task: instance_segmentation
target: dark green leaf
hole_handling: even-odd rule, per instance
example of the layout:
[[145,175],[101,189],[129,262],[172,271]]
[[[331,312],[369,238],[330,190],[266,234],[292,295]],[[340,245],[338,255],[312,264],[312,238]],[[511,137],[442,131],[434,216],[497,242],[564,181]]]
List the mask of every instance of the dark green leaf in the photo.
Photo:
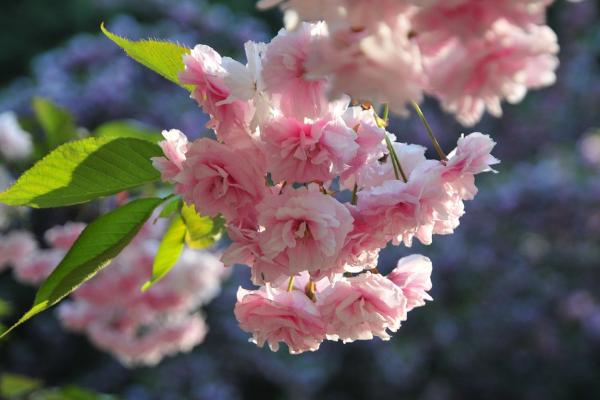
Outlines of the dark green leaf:
[[0,377],[0,398],[6,399],[10,399],[24,396],[42,386],[42,381],[19,375],[7,373],[3,373]]

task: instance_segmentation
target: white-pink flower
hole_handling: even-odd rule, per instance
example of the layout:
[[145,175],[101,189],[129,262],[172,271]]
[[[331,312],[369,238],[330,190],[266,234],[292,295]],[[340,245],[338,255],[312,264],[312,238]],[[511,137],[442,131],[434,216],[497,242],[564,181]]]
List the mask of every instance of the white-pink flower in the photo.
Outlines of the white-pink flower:
[[499,163],[500,161],[490,154],[496,143],[487,135],[477,132],[464,136],[463,134],[457,143],[457,147],[449,154],[443,175],[443,179],[451,185],[458,193],[461,199],[466,200],[472,200],[477,193],[477,189],[474,183],[474,175],[484,172],[492,171],[491,166]]
[[227,145],[206,138],[202,138],[192,143],[187,151],[182,172],[177,175],[175,191],[183,196],[186,202],[195,205],[197,211],[203,215],[214,216],[221,214],[230,222],[237,220],[247,220],[252,221],[255,217],[255,208],[265,195],[267,189],[265,185],[266,170],[264,168],[261,154],[253,149],[234,149]]
[[189,146],[188,139],[181,131],[174,129],[167,131],[163,131],[162,134],[165,139],[164,141],[158,142],[164,154],[164,157],[154,157],[152,160],[154,167],[161,172],[161,177],[163,181],[173,181],[175,177],[183,168],[183,163],[186,157],[186,153]]
[[258,223],[263,229],[258,236],[259,244],[265,258],[285,266],[288,271],[288,275],[294,275],[303,271],[323,271],[336,267],[341,250],[345,242],[347,234],[352,230],[353,220],[345,206],[332,197],[311,189],[300,189],[298,190],[286,190],[280,195],[272,195],[265,197],[264,201],[258,205]]
[[367,272],[357,276],[338,280],[330,287],[319,293],[318,304],[322,317],[326,324],[327,338],[331,340],[341,340],[345,343],[357,340],[369,340],[376,336],[384,340],[391,339],[388,331],[395,332],[399,329],[401,322],[406,319],[407,309],[407,301],[399,287],[381,275]]
[[308,57],[311,45],[315,38],[324,34],[326,29],[323,23],[315,24],[302,23],[298,29],[292,32],[282,29],[278,34],[269,44],[266,50],[262,75],[267,91],[278,96],[281,110],[284,115],[296,118],[302,121],[306,118],[317,118],[327,111],[327,100],[325,96],[325,79],[307,79],[305,63]]
[[244,147],[253,146],[253,139],[249,126],[253,112],[249,103],[241,100],[229,101],[231,93],[224,81],[228,71],[223,66],[223,61],[221,57],[214,49],[204,45],[196,45],[189,55],[184,56],[185,70],[180,74],[179,79],[181,83],[193,86],[192,96],[206,112],[212,117],[208,126],[216,131],[219,138],[233,147]]
[[415,254],[400,259],[397,264],[396,268],[387,275],[387,279],[391,280],[395,284],[400,288],[404,296],[407,300],[406,311],[410,311],[414,308],[424,306],[426,301],[433,301],[432,297],[427,293],[432,287],[431,277],[432,269],[432,264],[429,258],[424,256]]
[[267,342],[272,351],[278,351],[281,341],[287,345],[291,354],[297,354],[307,351],[316,351],[325,337],[325,327],[320,314],[316,306],[302,291],[294,290],[290,292],[274,288],[264,288],[254,291],[249,291],[242,288],[238,288],[237,299],[234,312],[241,329],[252,334],[252,341],[261,347]]
[[356,133],[339,118],[331,119],[323,119],[307,123],[291,118],[282,117],[269,122],[262,131],[261,135],[269,161],[269,169],[275,182],[286,181],[290,183],[297,182],[307,183],[312,182],[327,182],[344,171],[350,161],[355,157],[358,147],[356,141]]
[[7,160],[21,160],[30,156],[33,150],[33,145],[31,135],[20,126],[16,115],[14,112],[9,111],[0,113],[0,154]]

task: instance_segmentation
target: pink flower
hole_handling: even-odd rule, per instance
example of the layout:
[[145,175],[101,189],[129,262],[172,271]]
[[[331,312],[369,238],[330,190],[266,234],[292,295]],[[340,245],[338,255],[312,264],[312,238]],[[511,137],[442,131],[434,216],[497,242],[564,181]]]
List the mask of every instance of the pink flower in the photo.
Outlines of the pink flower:
[[366,99],[380,103],[389,103],[392,110],[404,114],[406,102],[413,100],[418,102],[421,98],[424,76],[419,48],[409,37],[410,29],[410,22],[406,15],[398,15],[387,23],[382,22],[377,24],[373,31],[359,29],[355,30],[350,28],[330,31],[329,34],[321,36],[314,41],[306,66],[309,76],[316,78],[328,77],[330,81],[330,95],[335,98],[345,93],[357,99]]
[[13,273],[17,281],[31,285],[39,285],[46,279],[59,264],[65,255],[65,251],[58,249],[50,249],[48,250],[38,250],[15,262],[13,269]]
[[56,226],[45,232],[44,237],[46,242],[53,247],[59,249],[66,251],[70,249],[73,244],[77,239],[86,226],[86,224],[82,223],[67,222],[67,223],[61,226]]
[[301,121],[305,118],[319,118],[327,108],[327,102],[325,96],[325,80],[321,79],[311,80],[307,79],[305,64],[314,38],[323,35],[325,31],[324,24],[313,24],[303,23],[296,31],[290,32],[282,29],[267,47],[262,74],[267,91],[280,96],[280,108],[284,115],[296,118]]
[[185,160],[187,151],[189,146],[187,137],[180,130],[172,129],[174,130],[164,131],[161,133],[166,140],[160,142],[159,144],[164,153],[165,157],[154,157],[152,160],[154,167],[161,172],[161,177],[163,181],[173,181],[175,177],[183,168],[183,163]]
[[410,255],[399,260],[396,268],[389,273],[386,277],[400,288],[404,296],[407,300],[406,311],[410,311],[414,308],[424,306],[426,300],[431,301],[433,300],[427,292],[432,288],[431,276],[432,266],[430,259],[421,255]]
[[28,258],[38,250],[38,246],[36,241],[32,234],[26,231],[14,231],[4,236],[0,235],[0,271],[9,266],[14,266]]
[[331,340],[341,340],[345,343],[357,340],[369,340],[376,336],[388,341],[390,337],[387,331],[395,332],[399,329],[401,321],[406,320],[407,306],[407,301],[402,292],[394,283],[380,275],[367,272],[354,277],[339,280],[318,295],[318,307],[326,324],[327,338]]
[[429,81],[429,91],[439,99],[446,110],[456,114],[459,121],[465,125],[472,125],[479,121],[485,110],[498,117],[502,114],[501,101],[505,100],[513,104],[521,101],[528,89],[551,85],[555,80],[555,70],[558,65],[557,53],[558,47],[556,35],[548,26],[529,25],[525,31],[503,20],[498,20],[484,36],[465,41],[455,39],[441,51],[426,61]]
[[325,182],[330,180],[341,173],[350,161],[355,157],[358,147],[355,141],[356,133],[344,124],[340,118],[329,120],[325,119],[310,123],[304,123],[295,119],[283,117],[272,121],[265,126],[261,135],[269,161],[269,169],[275,182],[286,181],[290,183],[297,182]]
[[192,96],[199,104],[212,118],[208,126],[216,131],[219,138],[231,146],[240,147],[253,146],[253,140],[249,128],[249,124],[252,117],[252,111],[247,101],[225,101],[230,97],[230,92],[225,83],[226,70],[222,64],[223,60],[217,52],[208,46],[198,44],[189,55],[184,56],[185,70],[179,75],[180,83],[194,86]]
[[360,212],[374,224],[378,226],[396,244],[403,242],[409,247],[412,243],[412,239],[415,235],[423,244],[430,244],[436,220],[443,219],[449,215],[450,195],[443,187],[441,179],[441,164],[436,161],[431,160],[421,163],[410,175],[407,183],[400,180],[385,181],[382,185],[361,191],[358,195],[358,207]]
[[477,0],[435,0],[419,8],[413,18],[414,29],[420,40],[425,41],[430,48],[438,48],[454,36],[456,36],[461,40],[469,40],[476,37],[485,35],[487,30],[497,21],[502,19],[521,27],[526,27],[532,24],[542,24],[545,20],[545,8],[554,0],[496,0],[490,3]]
[[261,163],[262,155],[252,150],[246,149],[233,149],[227,145],[205,138],[192,142],[186,155],[186,159],[183,163],[183,170],[177,177],[176,192],[182,195],[186,202],[195,205],[197,211],[203,215],[214,216],[221,214],[230,222],[237,220],[253,220],[255,216],[255,207],[262,199],[266,192],[265,180],[266,172]]
[[265,228],[259,235],[259,243],[265,259],[273,261],[286,267],[289,276],[304,271],[323,271],[335,267],[347,235],[352,230],[353,220],[349,212],[342,204],[332,197],[313,190],[297,189],[299,190],[287,190],[281,195],[273,195],[266,197],[262,203],[258,205],[258,224]]
[[241,329],[252,334],[251,341],[262,347],[267,342],[272,351],[278,351],[281,341],[287,345],[291,354],[297,354],[307,351],[314,351],[318,349],[325,336],[325,328],[318,310],[314,303],[301,291],[295,290],[289,292],[273,288],[263,288],[252,292],[239,287],[234,312]]
[[445,181],[449,182],[463,200],[472,200],[475,196],[477,192],[474,182],[474,175],[478,174],[482,172],[493,171],[490,166],[501,162],[490,154],[496,143],[487,135],[476,132],[465,136],[464,135],[458,140],[457,147],[449,155],[443,175]]

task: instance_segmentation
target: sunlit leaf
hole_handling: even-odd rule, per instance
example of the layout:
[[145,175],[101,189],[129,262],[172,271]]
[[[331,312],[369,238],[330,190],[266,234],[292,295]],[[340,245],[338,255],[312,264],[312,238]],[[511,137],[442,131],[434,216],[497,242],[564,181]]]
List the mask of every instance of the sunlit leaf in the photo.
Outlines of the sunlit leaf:
[[72,140],[76,139],[76,127],[72,115],[65,109],[58,106],[49,100],[41,97],[37,97],[32,100],[32,105],[35,115],[43,130],[46,136],[48,145],[48,150],[52,150],[60,145]]
[[152,167],[150,158],[162,155],[161,147],[148,141],[131,138],[89,138],[62,145],[38,162],[21,176],[13,186],[0,194],[0,202],[14,206],[47,207],[58,207],[81,203],[137,187],[160,179],[160,173]]
[[108,138],[113,138],[126,137],[146,140],[155,143],[164,139],[158,130],[149,127],[136,121],[119,120],[105,123],[98,127],[94,132],[97,137]]
[[141,291],[146,291],[152,285],[164,277],[172,268],[178,260],[184,247],[184,241],[187,230],[184,222],[180,215],[176,215],[170,225],[163,237],[153,263],[153,267],[152,276],[150,280],[144,284]]
[[143,40],[133,41],[110,32],[102,23],[101,27],[102,31],[106,36],[120,47],[132,58],[138,62],[169,80],[191,91],[192,87],[185,85],[180,85],[178,77],[179,73],[184,70],[183,56],[190,53],[190,49],[175,43],[166,41],[148,40]]
[[181,211],[181,214],[187,228],[186,242],[189,247],[195,249],[203,249],[211,246],[221,238],[224,225],[224,221],[222,217],[213,218],[199,215],[196,211],[193,205],[184,204]]
[[100,270],[109,264],[112,259],[119,254],[136,235],[157,206],[164,200],[160,198],[147,198],[133,201],[102,216],[87,226],[61,262],[41,286],[36,294],[33,306],[18,322],[0,336],[1,339],[12,330],[32,317],[57,303],[87,280],[91,278]]
[[181,198],[177,197],[166,203],[166,204],[161,211],[159,215],[160,218],[167,218],[171,216],[176,212],[178,212],[180,208],[182,203]]

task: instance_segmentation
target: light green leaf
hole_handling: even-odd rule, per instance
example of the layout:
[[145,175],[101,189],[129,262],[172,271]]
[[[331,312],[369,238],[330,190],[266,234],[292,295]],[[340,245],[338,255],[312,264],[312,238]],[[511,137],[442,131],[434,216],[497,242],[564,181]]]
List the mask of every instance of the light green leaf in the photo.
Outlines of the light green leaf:
[[224,221],[222,217],[211,218],[209,217],[199,215],[196,211],[193,205],[184,204],[181,211],[181,215],[185,223],[187,229],[187,233],[185,239],[188,246],[194,249],[203,249],[211,246],[220,239],[224,225]]
[[42,386],[42,381],[30,378],[25,376],[7,373],[5,373],[0,376],[0,398],[10,399],[24,396]]
[[32,308],[15,324],[8,330],[1,334],[0,338],[4,337],[15,328],[37,314],[54,305],[110,263],[136,235],[157,206],[164,200],[160,198],[147,198],[133,201],[102,216],[87,226],[61,262],[41,286],[36,294]]
[[21,176],[13,186],[0,194],[0,202],[14,206],[28,206],[37,208],[58,207],[82,203],[94,199],[134,188],[160,179],[160,173],[152,167],[150,158],[162,155],[160,147],[147,141],[131,138],[103,139],[89,138],[62,145],[38,162]]
[[2,317],[6,316],[10,314],[12,310],[11,304],[6,301],[2,299],[0,299],[0,317]]
[[186,227],[183,220],[180,215],[176,215],[172,221],[161,242],[153,264],[152,278],[142,286],[142,291],[146,291],[152,285],[164,277],[172,268],[177,262],[184,247],[184,241],[186,234]]
[[183,56],[190,53],[190,49],[175,43],[166,41],[146,40],[133,41],[110,32],[102,23],[101,30],[106,36],[120,47],[132,58],[138,62],[169,80],[190,91],[194,88],[190,86],[181,84],[178,77],[179,73],[184,70]]
[[49,100],[41,97],[35,97],[31,103],[37,119],[41,126],[47,138],[48,150],[52,150],[60,145],[72,140],[76,138],[76,126],[70,113],[65,109],[58,106]]
[[122,120],[118,120],[105,123],[95,129],[95,134],[97,137],[108,138],[115,138],[124,137],[135,138],[149,141],[155,143],[164,139],[158,130],[149,127],[136,121]]
[[181,198],[177,197],[176,197],[170,201],[164,206],[159,215],[159,218],[167,218],[174,214],[174,213],[179,211],[180,208],[182,203]]

